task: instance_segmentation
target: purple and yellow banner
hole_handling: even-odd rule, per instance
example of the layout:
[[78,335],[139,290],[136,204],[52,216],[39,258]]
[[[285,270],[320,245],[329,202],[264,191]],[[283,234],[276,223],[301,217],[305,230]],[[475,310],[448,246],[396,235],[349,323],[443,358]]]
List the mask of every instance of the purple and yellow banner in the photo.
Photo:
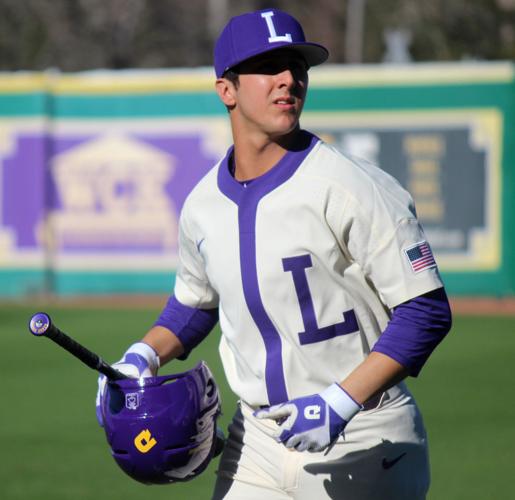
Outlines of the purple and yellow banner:
[[[214,77],[210,69],[175,71],[100,71],[75,74],[43,73],[0,74],[0,297],[50,292],[59,294],[86,293],[171,292],[177,260],[177,224],[182,205],[189,192],[232,144],[227,113],[214,92]],[[515,287],[515,271],[508,257],[515,242],[508,229],[514,222],[515,157],[512,138],[515,127],[515,89],[513,64],[507,63],[424,65],[393,69],[386,66],[365,68],[330,67],[312,70],[311,89],[301,124],[348,153],[369,159],[394,175],[414,196],[422,222],[451,293],[511,293]]]

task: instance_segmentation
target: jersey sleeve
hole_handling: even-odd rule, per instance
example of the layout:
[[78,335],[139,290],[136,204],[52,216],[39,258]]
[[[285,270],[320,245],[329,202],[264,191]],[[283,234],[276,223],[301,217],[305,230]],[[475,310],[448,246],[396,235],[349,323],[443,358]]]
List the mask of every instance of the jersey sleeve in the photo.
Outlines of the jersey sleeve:
[[379,294],[384,302],[390,309],[408,300],[443,286],[435,260],[422,228],[417,218],[414,203],[410,195],[395,179],[385,172],[369,164],[361,165],[365,173],[357,193],[347,200],[345,210],[347,214],[342,231],[346,245],[353,260],[361,266],[366,277]]
[[182,304],[191,308],[206,309],[210,309],[217,308],[219,303],[218,293],[211,285],[207,276],[203,258],[199,250],[199,247],[202,241],[202,234],[197,234],[194,230],[194,224],[190,221],[188,204],[186,203],[181,214],[179,225],[179,234],[178,238],[179,246],[179,259],[174,292],[176,299]]
[[183,346],[184,352],[178,359],[186,359],[191,351],[209,334],[218,321],[218,309],[205,309],[193,308],[183,305],[172,295],[153,326],[162,326],[168,329],[175,334]]
[[452,315],[449,303],[444,288],[439,288],[425,294],[407,301],[394,308],[393,315],[386,328],[374,346],[372,350],[386,355],[394,359],[409,370],[410,375],[417,376],[433,351],[448,333],[452,325]]

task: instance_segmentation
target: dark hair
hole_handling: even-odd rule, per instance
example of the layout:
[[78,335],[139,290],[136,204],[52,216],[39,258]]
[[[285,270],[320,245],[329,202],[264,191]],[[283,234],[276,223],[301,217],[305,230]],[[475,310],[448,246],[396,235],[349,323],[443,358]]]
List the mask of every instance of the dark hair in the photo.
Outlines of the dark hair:
[[223,74],[223,78],[225,78],[231,82],[234,86],[236,88],[238,88],[239,84],[239,74],[233,69],[229,69]]

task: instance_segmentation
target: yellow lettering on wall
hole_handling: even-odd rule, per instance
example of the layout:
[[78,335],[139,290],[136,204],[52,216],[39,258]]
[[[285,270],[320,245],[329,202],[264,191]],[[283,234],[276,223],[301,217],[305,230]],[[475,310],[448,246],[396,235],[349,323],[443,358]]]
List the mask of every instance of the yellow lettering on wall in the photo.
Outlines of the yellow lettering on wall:
[[404,149],[409,156],[420,156],[439,157],[443,155],[445,151],[445,143],[439,134],[424,134],[422,135],[409,135],[405,137],[404,144]]
[[416,203],[418,215],[423,222],[437,223],[442,222],[445,216],[445,205],[442,193],[442,165],[441,161],[446,149],[445,138],[442,133],[430,133],[422,134],[415,133],[404,136],[403,147],[406,154],[408,171],[407,185]]

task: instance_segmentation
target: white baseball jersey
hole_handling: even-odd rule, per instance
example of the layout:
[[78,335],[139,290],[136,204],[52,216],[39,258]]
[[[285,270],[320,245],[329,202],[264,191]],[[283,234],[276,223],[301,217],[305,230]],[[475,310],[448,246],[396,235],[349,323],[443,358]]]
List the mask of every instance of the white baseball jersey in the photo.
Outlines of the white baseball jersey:
[[220,344],[221,359],[231,388],[243,401],[253,406],[275,404],[297,397],[319,392],[335,381],[341,381],[367,356],[389,321],[389,309],[407,300],[442,286],[435,263],[416,268],[408,251],[425,241],[409,194],[387,173],[365,162],[347,158],[334,148],[312,135],[310,146],[304,151],[289,151],[274,168],[245,186],[232,177],[228,164],[232,151],[202,179],[186,200],[180,219],[180,260],[175,289],[175,297],[186,306],[206,309],[218,307],[222,336]]

